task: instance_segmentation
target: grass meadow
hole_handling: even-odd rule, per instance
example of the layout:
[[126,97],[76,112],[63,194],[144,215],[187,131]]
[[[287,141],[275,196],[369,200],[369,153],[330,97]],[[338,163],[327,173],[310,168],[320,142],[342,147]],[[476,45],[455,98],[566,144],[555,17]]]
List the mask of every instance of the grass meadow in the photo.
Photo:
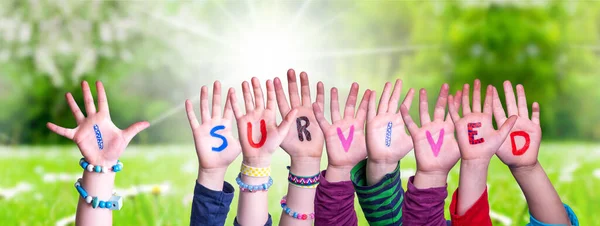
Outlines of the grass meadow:
[[[78,164],[81,153],[73,146],[39,147],[33,146],[21,146],[17,147],[0,147],[0,219],[4,225],[70,225],[68,218],[73,219],[76,209],[77,193],[73,186],[76,178],[80,177],[82,171]],[[125,199],[123,210],[113,212],[115,225],[188,225],[194,185],[197,173],[197,159],[193,146],[155,146],[149,147],[135,146],[129,148],[121,158],[125,166],[123,171],[117,175],[116,190],[121,193],[130,195]],[[600,220],[600,195],[597,191],[600,187],[600,145],[581,143],[544,143],[539,158],[541,162],[564,202],[570,205],[578,215],[581,225],[597,225]],[[519,188],[509,170],[495,157],[491,164],[488,180],[490,201],[494,225],[525,225],[528,221],[527,206]],[[285,166],[291,161],[285,152],[279,150],[274,154],[272,167],[275,184],[269,192],[270,205],[269,210],[274,220],[274,224],[278,224],[281,211],[278,200],[286,193],[287,187]],[[406,188],[406,179],[415,172],[414,155],[410,154],[401,162],[403,184]],[[446,207],[449,205],[451,195],[458,185],[459,171],[458,163],[449,175],[448,182],[449,196],[446,200]],[[240,165],[240,157],[228,170],[226,180],[233,184]],[[227,225],[231,225],[236,214],[237,192],[227,219]],[[356,201],[356,209],[359,216],[359,225],[368,225]],[[327,163],[324,155],[323,168]]]

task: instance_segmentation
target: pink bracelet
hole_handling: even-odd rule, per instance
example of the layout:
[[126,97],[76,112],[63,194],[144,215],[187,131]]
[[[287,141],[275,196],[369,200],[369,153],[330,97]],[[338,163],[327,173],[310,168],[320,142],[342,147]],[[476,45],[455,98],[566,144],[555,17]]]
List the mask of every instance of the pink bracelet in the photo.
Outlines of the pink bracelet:
[[291,210],[287,205],[286,196],[284,196],[281,200],[280,204],[283,209],[285,213],[292,217],[296,219],[303,220],[309,220],[307,219],[313,220],[315,217],[314,213],[306,214],[299,213]]

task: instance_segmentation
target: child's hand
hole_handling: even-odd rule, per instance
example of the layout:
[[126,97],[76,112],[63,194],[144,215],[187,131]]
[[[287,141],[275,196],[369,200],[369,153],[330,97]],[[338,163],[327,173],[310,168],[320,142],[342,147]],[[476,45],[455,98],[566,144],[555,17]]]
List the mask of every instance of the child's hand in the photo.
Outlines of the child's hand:
[[96,109],[89,85],[86,81],[82,81],[82,86],[87,117],[84,116],[70,92],[66,94],[66,98],[77,123],[77,127],[73,129],[69,129],[58,126],[52,123],[48,123],[47,127],[54,132],[60,135],[72,140],[76,143],[85,159],[91,164],[109,167],[115,164],[128,144],[134,136],[149,126],[149,122],[139,122],[132,125],[125,130],[121,130],[114,125],[110,118],[109,108],[104,88],[102,82],[96,82],[98,97],[98,112]]
[[[463,118],[460,118],[457,108],[454,104],[449,105],[450,113],[456,129],[458,142],[460,149],[462,161],[481,160],[487,163],[496,152],[507,136],[516,121],[517,116],[512,116],[502,124],[498,130],[494,129],[492,123],[492,97],[493,89],[491,85],[487,87],[483,110],[483,114],[481,108],[480,93],[481,85],[479,80],[475,80],[474,87],[472,113],[469,101],[469,84],[464,84],[462,92],[462,100]],[[454,98],[449,95],[449,101],[454,103]]]
[[193,133],[200,169],[205,171],[218,170],[226,171],[227,167],[237,158],[241,151],[241,147],[239,141],[232,136],[232,108],[229,96],[234,94],[233,87],[229,90],[223,114],[221,116],[221,84],[217,80],[213,86],[212,113],[212,117],[210,112],[207,87],[202,85],[200,96],[200,108],[202,124],[199,124],[196,118],[191,101],[186,100],[185,104],[188,118]]
[[[460,157],[460,153],[459,148],[454,136],[454,125],[449,115],[444,119],[446,106],[448,101],[448,85],[444,84],[441,88],[435,108],[433,121],[431,121],[428,109],[428,104],[427,93],[425,89],[421,89],[419,97],[421,129],[419,128],[410,116],[408,106],[401,106],[402,115],[410,133],[415,146],[415,153],[417,168],[414,184],[419,188],[434,187],[444,186],[449,172],[457,162]],[[457,98],[449,104],[457,108],[460,106],[460,98],[462,95],[459,90],[456,94]]]
[[[290,155],[292,159],[297,158],[304,158],[315,159],[318,163],[321,158],[324,141],[323,133],[319,127],[312,108],[309,82],[307,74],[303,71],[300,75],[301,89],[302,99],[298,94],[298,90],[295,71],[291,69],[287,71],[288,90],[291,106],[288,103],[281,82],[279,78],[275,78],[274,82],[277,101],[282,118],[285,118],[293,110],[298,110],[294,119],[296,126],[292,125],[281,145],[282,148]],[[319,82],[317,88],[317,98],[323,99],[323,84]]]
[[[323,108],[324,106],[323,99],[317,99],[317,102],[313,103],[313,107],[317,121],[325,136],[326,146],[328,157],[328,167],[327,180],[332,182],[349,180],[350,171],[352,167],[367,156],[364,132],[364,127],[370,90],[366,90],[360,103],[358,111],[355,116],[355,108],[359,87],[357,83],[353,83],[347,100],[343,120],[339,111],[338,93],[336,88],[331,88],[331,116],[332,124],[328,123],[324,116]],[[331,177],[336,174],[335,178]],[[340,172],[335,173],[333,171]]]
[[[520,115],[510,132],[510,136],[505,140],[496,154],[502,161],[512,169],[521,168],[525,168],[533,166],[538,162],[537,158],[541,139],[541,129],[539,121],[539,104],[535,101],[532,106],[532,116],[530,120],[528,110],[525,92],[522,85],[517,85],[518,106],[516,101],[511,83],[505,80],[504,85],[505,96],[509,115]],[[493,108],[495,120],[498,125],[503,124],[507,119],[496,89],[494,88]]]
[[275,93],[272,81],[268,80],[266,84],[267,90],[267,101],[265,109],[263,92],[258,79],[254,77],[251,81],[254,91],[254,98],[252,98],[248,82],[244,81],[242,84],[242,88],[246,111],[246,115],[242,112],[237,103],[235,93],[231,92],[229,96],[237,122],[239,137],[241,143],[244,163],[253,167],[266,167],[270,166],[272,154],[281,143],[286,136],[292,123],[296,116],[297,110],[291,110],[279,126],[277,126],[275,114]]

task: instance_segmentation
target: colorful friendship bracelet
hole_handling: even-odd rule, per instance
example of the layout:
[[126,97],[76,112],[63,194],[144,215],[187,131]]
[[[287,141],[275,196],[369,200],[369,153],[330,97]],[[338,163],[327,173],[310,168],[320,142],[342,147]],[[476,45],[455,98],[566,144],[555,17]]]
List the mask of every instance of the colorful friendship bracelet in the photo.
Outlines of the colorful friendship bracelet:
[[270,167],[260,168],[253,167],[246,165],[243,162],[240,170],[241,174],[252,177],[265,177],[270,176],[271,170],[271,168]]
[[314,213],[306,214],[299,213],[291,210],[287,205],[286,196],[283,196],[283,197],[280,202],[282,208],[285,213],[292,217],[296,219],[303,220],[312,220],[315,218],[315,214]]
[[83,169],[88,171],[90,172],[105,173],[111,171],[115,172],[120,172],[123,168],[123,163],[118,160],[117,159],[117,164],[116,164],[108,169],[98,165],[95,166],[89,163],[84,159],[86,158],[81,158],[79,164]]
[[122,207],[122,197],[120,196],[115,196],[114,193],[108,201],[100,201],[97,196],[90,196],[81,185],[81,178],[79,178],[75,184],[75,187],[78,192],[83,199],[84,199],[86,203],[91,204],[94,209],[97,208],[105,208],[111,210],[120,210]]
[[244,192],[249,192],[264,191],[268,191],[268,190],[273,184],[273,180],[269,175],[269,179],[268,182],[260,185],[250,185],[246,184],[241,181],[241,174],[242,176],[241,172],[236,179],[236,181],[239,186],[241,191]]
[[[319,183],[320,179],[320,172],[315,175],[307,177],[298,176],[293,174],[289,170],[288,179],[289,183],[298,187],[305,188],[316,188]],[[287,166],[287,169],[290,170],[290,166]]]

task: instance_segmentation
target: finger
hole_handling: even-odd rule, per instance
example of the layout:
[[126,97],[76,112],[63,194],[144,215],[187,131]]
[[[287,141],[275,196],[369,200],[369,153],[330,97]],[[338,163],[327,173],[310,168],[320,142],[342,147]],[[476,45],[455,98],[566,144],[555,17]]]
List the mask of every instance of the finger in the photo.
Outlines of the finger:
[[451,122],[452,120],[449,109],[450,107],[450,105],[454,105],[455,109],[460,109],[461,104],[462,92],[463,91],[459,90],[455,93],[455,95],[452,101],[448,98],[448,112],[446,113],[445,120],[447,122]]
[[82,87],[84,98],[84,104],[86,109],[86,113],[88,117],[96,113],[96,109],[94,103],[93,97],[88,83],[85,81],[82,82]]
[[221,118],[221,85],[219,81],[215,81],[213,85],[213,90],[212,109],[212,118],[215,119]]
[[494,86],[493,88],[493,102],[492,100],[493,115],[495,119],[497,125],[501,125],[507,120],[506,115],[501,102],[496,88]]
[[296,75],[294,70],[293,69],[289,69],[287,73],[288,85],[288,92],[290,97],[290,101],[292,108],[299,106],[301,105],[300,98],[298,92],[298,88],[296,80]]
[[55,133],[64,137],[72,140],[75,134],[75,130],[73,129],[69,129],[62,127],[50,122],[47,123],[47,128],[54,132]]
[[503,83],[503,87],[504,89],[506,102],[507,112],[509,116],[516,115],[518,115],[518,110],[516,101],[511,82],[507,80]]
[[264,97],[261,85],[259,79],[255,77],[254,76],[251,80],[252,83],[255,100],[255,109],[259,110],[264,109]]
[[[250,92],[249,83],[246,81],[245,80],[242,84],[242,89],[243,97],[246,109],[246,113],[252,112],[254,109],[254,101]],[[231,103],[234,104],[234,102]],[[235,111],[235,106],[234,109]]]
[[413,134],[417,131],[418,127],[415,123],[410,115],[409,110],[405,105],[401,105],[400,110],[403,120],[408,129],[411,134]]
[[518,107],[519,117],[527,119],[529,119],[528,109],[525,91],[523,86],[520,83],[517,87]]
[[311,104],[310,85],[307,73],[303,72],[301,72],[300,75],[301,85],[302,105],[305,106],[310,106]]
[[108,113],[109,112],[109,108],[106,93],[103,85],[101,81],[97,81],[96,84],[97,91],[98,97],[98,107],[100,112],[104,112]]
[[129,143],[137,134],[150,126],[150,125],[148,122],[144,121],[140,122],[135,123],[124,130],[124,137],[126,141],[126,143]]
[[67,101],[70,108],[75,118],[78,125],[82,122],[85,118],[84,114],[83,114],[78,106],[71,93],[67,93],[66,96]]
[[281,136],[279,137],[282,139],[286,137],[291,125],[295,118],[298,111],[297,109],[294,109],[290,111],[279,125],[277,128],[278,132]]
[[492,85],[488,85],[486,90],[486,94],[483,107],[483,113],[486,114],[492,114],[492,102],[493,90]]
[[438,97],[434,111],[434,121],[443,121],[444,119],[445,111],[448,99],[449,85],[447,84],[443,84],[440,90],[440,93]]
[[469,88],[469,84],[464,84],[462,92],[462,102],[463,116],[468,114],[471,113],[470,105],[469,100],[470,89]]
[[332,123],[334,123],[342,119],[340,114],[339,107],[338,92],[337,88],[333,87],[330,92],[331,103],[330,104],[330,114]]
[[201,88],[200,99],[200,106],[201,120],[203,124],[209,122],[211,119],[209,111],[209,104],[208,95],[208,91],[206,86],[202,86]]
[[267,109],[274,111],[275,111],[276,99],[275,95],[276,96],[273,83],[270,79],[266,81],[267,95]]
[[420,91],[419,98],[419,110],[421,127],[430,122],[431,122],[430,116],[428,110],[428,105],[427,94],[426,90],[422,88]]
[[192,132],[196,128],[200,126],[195,115],[195,113],[193,109],[193,106],[190,100],[186,100],[185,102],[185,106],[190,126],[192,130]]
[[538,103],[536,102],[534,102],[532,106],[532,114],[531,121],[536,124],[539,125],[540,123],[540,108]]
[[380,98],[378,110],[378,114],[380,114],[384,113],[388,111],[388,106],[390,97],[391,83],[387,82],[386,82],[384,86],[384,88]]
[[398,106],[402,89],[402,80],[398,79],[397,79],[395,83],[393,91],[389,101],[388,108],[387,112],[396,113],[398,112]]
[[315,115],[315,117],[322,131],[326,131],[329,127],[330,125],[325,118],[323,110],[324,109],[320,107],[318,103],[314,102],[312,106],[313,106],[313,111]]
[[324,109],[324,87],[323,83],[319,81],[317,84],[317,92],[316,103],[318,103],[321,109]]
[[233,112],[232,111],[232,107],[231,103],[230,96],[232,92],[233,88],[230,88],[227,93],[225,107],[223,113],[223,119],[229,120],[233,118],[232,117]]
[[414,98],[414,92],[415,92],[413,88],[410,88],[402,103],[402,106],[404,106],[408,109],[406,110],[410,110],[413,98]]
[[354,82],[351,86],[349,94],[347,98],[344,113],[344,118],[354,118],[355,114],[355,107],[357,102],[359,87],[358,83]]
[[228,98],[230,101],[235,118],[238,119],[243,116],[243,113],[239,107],[237,102],[237,98],[235,92],[236,91],[232,88],[230,88],[228,94]]
[[480,113],[481,111],[481,83],[479,79],[475,79],[474,84],[473,91],[472,112]]
[[287,101],[280,79],[277,76],[274,80],[275,91],[276,95],[277,103],[282,118],[284,118],[290,110],[290,107]]
[[510,131],[511,131],[515,124],[517,119],[518,119],[518,116],[514,115],[512,116],[511,116],[506,120],[504,124],[501,125],[498,131],[498,135],[501,137],[501,141],[507,140],[506,139],[507,137]]
[[371,93],[371,90],[367,89],[363,95],[363,96],[359,105],[358,110],[356,114],[356,119],[360,120],[362,123],[360,123],[359,128],[364,128],[364,123],[364,122],[366,118],[367,110]]
[[[455,105],[449,105],[449,111],[452,121],[455,122],[459,120],[460,118],[457,108],[459,108]],[[451,95],[449,95],[448,98],[449,102],[454,102],[455,100],[455,98]],[[463,91],[464,93],[464,90]]]
[[372,91],[370,95],[369,100],[367,112],[367,122],[372,121],[370,120],[374,119],[377,114],[376,107],[376,91]]

